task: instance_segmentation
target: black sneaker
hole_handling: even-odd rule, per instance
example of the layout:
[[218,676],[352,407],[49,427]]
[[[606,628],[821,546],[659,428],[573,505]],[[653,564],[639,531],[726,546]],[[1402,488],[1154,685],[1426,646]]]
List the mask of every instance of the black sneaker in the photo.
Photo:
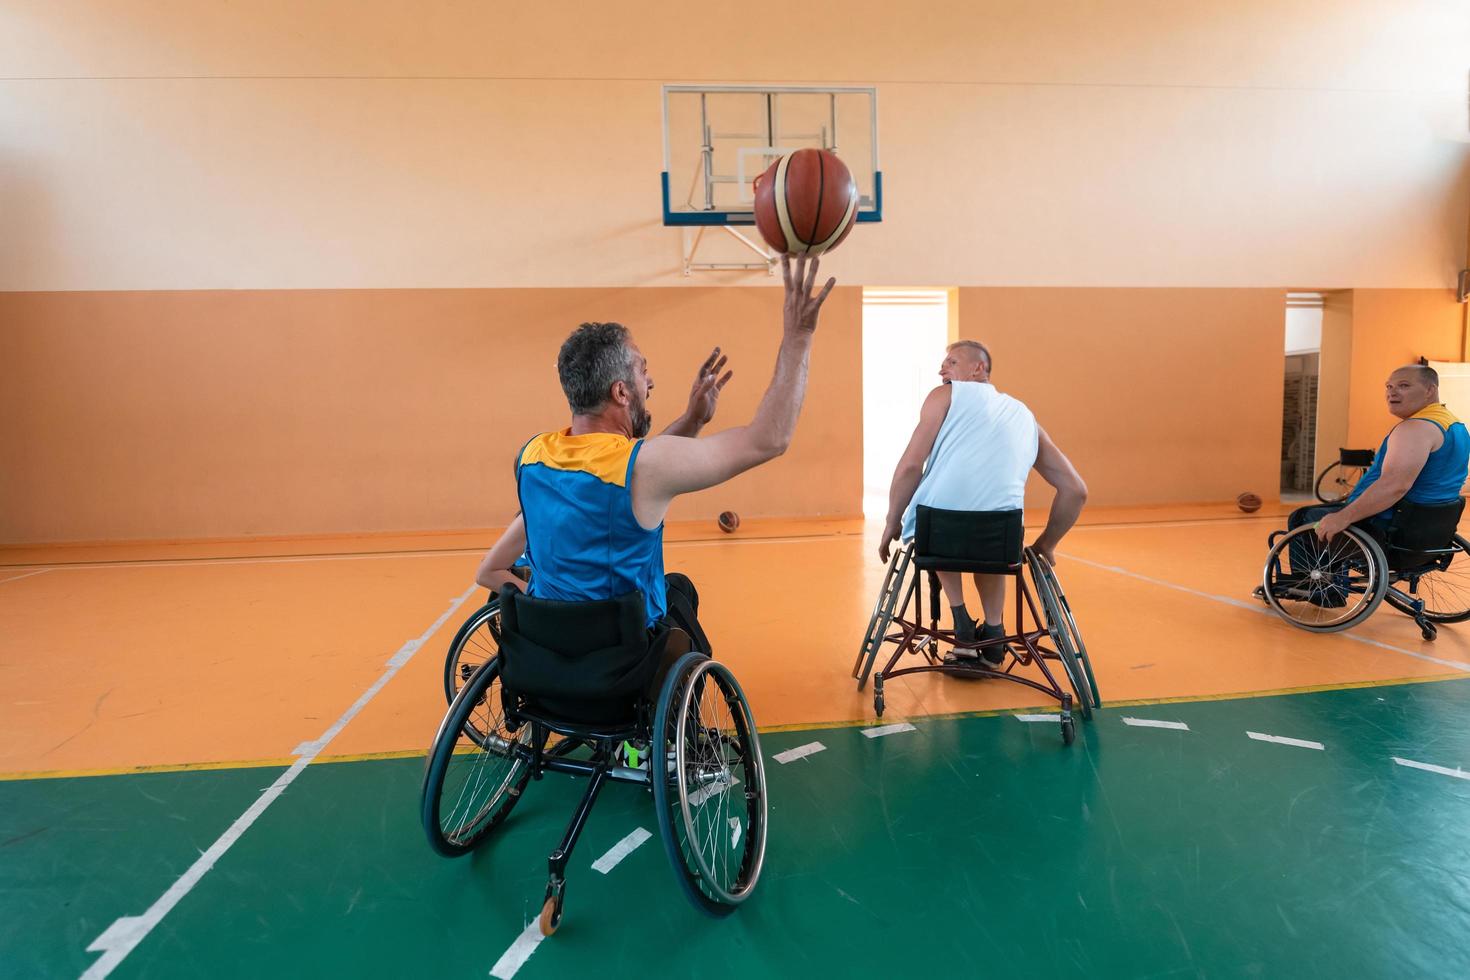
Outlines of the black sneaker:
[[[1003,664],[1010,650],[1008,644],[997,644],[978,651],[986,667],[997,668]],[[1007,634],[1002,624],[990,624],[985,622],[980,629],[976,638],[980,642],[1002,638]]]

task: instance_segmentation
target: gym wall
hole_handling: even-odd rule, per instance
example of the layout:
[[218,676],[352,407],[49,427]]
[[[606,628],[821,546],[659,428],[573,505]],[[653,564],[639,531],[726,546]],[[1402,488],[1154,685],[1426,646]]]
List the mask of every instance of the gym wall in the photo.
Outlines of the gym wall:
[[[848,288],[828,311],[797,447],[778,464],[672,516],[855,515],[861,508],[860,285],[958,285],[963,325],[1002,338],[1002,372],[1089,471],[1096,504],[1222,498],[1274,470],[1280,367],[1281,292],[1293,288],[1383,291],[1380,322],[1408,323],[1441,306],[1464,256],[1470,189],[1464,105],[1470,8],[1426,0],[1157,3],[937,4],[895,25],[891,4],[814,2],[784,35],[755,19],[668,2],[618,7],[276,0],[245,5],[161,0],[63,4],[18,0],[0,12],[0,414],[0,543],[490,527],[515,509],[503,462],[517,439],[564,422],[549,356],[580,319],[623,319],[638,332],[659,383],[654,412],[670,419],[704,350],[718,342],[739,355],[719,424],[742,422],[770,373],[780,289],[763,274],[680,275],[680,234],[659,224],[661,82],[877,84],[886,221],[859,229],[825,267]],[[1151,421],[1133,383],[1100,395],[1099,365],[1149,365],[1193,428]],[[1143,466],[1115,445],[1141,426],[1169,449],[1220,455],[1236,470]]]

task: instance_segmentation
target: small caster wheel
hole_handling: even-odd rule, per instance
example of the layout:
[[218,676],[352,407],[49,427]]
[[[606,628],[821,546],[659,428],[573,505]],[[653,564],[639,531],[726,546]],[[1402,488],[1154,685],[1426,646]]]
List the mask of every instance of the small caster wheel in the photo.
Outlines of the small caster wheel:
[[539,926],[541,934],[545,937],[553,935],[559,926],[561,921],[563,912],[564,882],[548,882],[547,893],[540,915]]
[[1437,636],[1437,627],[1433,624],[1426,624],[1421,627],[1421,632],[1422,638],[1426,641],[1434,641]]
[[884,712],[885,704],[882,679],[880,677],[875,679],[874,690],[874,705],[877,716],[881,718]]
[[1064,717],[1061,722],[1061,731],[1064,745],[1069,746],[1073,744],[1075,737],[1075,722],[1069,717]]

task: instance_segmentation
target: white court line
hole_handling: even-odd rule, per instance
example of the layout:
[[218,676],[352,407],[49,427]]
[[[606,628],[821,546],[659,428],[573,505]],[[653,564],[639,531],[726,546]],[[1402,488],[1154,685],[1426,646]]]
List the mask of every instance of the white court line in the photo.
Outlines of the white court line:
[[1393,757],[1393,761],[1400,766],[1418,769],[1465,780],[1470,780],[1470,774],[1458,768],[1452,769],[1397,757]]
[[652,834],[646,829],[639,827],[629,834],[610,849],[592,864],[592,869],[605,875],[637,848],[651,838]]
[[871,739],[904,732],[914,731],[917,729],[912,724],[905,722],[863,729],[860,731],[864,736]]
[[1171,721],[1125,717],[1121,719],[1127,726],[1138,727],[1191,731],[1186,723]]
[[[1118,566],[1110,566],[1071,555],[1058,552],[1059,556],[1078,563],[1133,578],[1177,591],[1270,616],[1276,615],[1271,609],[1258,601],[1248,602],[1231,597],[1208,593],[1140,574]],[[1384,649],[1417,659],[1462,671],[1470,670],[1470,662],[1449,660],[1427,655],[1347,632],[1342,632],[1334,635],[1356,642]]]
[[484,550],[463,550],[445,551],[393,552],[333,555],[276,556],[206,559],[146,560],[99,562],[78,562],[53,566],[47,570],[122,568],[189,567],[199,566],[321,562],[330,561],[356,561],[404,558],[408,559],[483,555]]
[[719,795],[740,783],[740,779],[732,774],[729,779],[719,779],[689,794],[688,801],[690,806],[699,806],[712,797]]
[[1325,745],[1320,742],[1298,739],[1249,731],[1245,734],[1252,739],[1267,742],[1318,750],[1325,750]]
[[497,961],[490,971],[489,975],[500,980],[510,980],[525,963],[545,937],[540,933],[539,918],[531,922],[514,942]]
[[53,570],[52,568],[43,568],[38,570],[11,577],[10,578],[0,579],[0,584],[11,582],[41,574],[45,572]]
[[1054,713],[1043,713],[1039,714],[1016,714],[1012,716],[1019,721],[1030,723],[1059,723],[1060,719],[1060,714]]
[[825,750],[825,745],[820,742],[812,742],[776,754],[771,758],[783,765]]
[[141,915],[120,917],[87,947],[87,951],[104,953],[82,976],[84,980],[106,978],[190,891],[255,821],[395,675],[412,656],[454,613],[479,587],[473,586],[450,604],[449,608],[420,637],[407,643],[388,661],[386,670],[324,734],[313,742],[298,746],[299,757],[190,867],[174,884]]

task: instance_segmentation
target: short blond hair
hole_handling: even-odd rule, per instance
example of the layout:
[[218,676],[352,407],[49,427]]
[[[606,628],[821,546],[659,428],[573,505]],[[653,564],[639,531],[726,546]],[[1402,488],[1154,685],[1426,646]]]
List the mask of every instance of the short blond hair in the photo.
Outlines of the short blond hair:
[[963,348],[974,350],[988,373],[993,371],[990,351],[983,343],[973,340],[963,339],[950,344],[946,349],[951,352],[957,348]]

